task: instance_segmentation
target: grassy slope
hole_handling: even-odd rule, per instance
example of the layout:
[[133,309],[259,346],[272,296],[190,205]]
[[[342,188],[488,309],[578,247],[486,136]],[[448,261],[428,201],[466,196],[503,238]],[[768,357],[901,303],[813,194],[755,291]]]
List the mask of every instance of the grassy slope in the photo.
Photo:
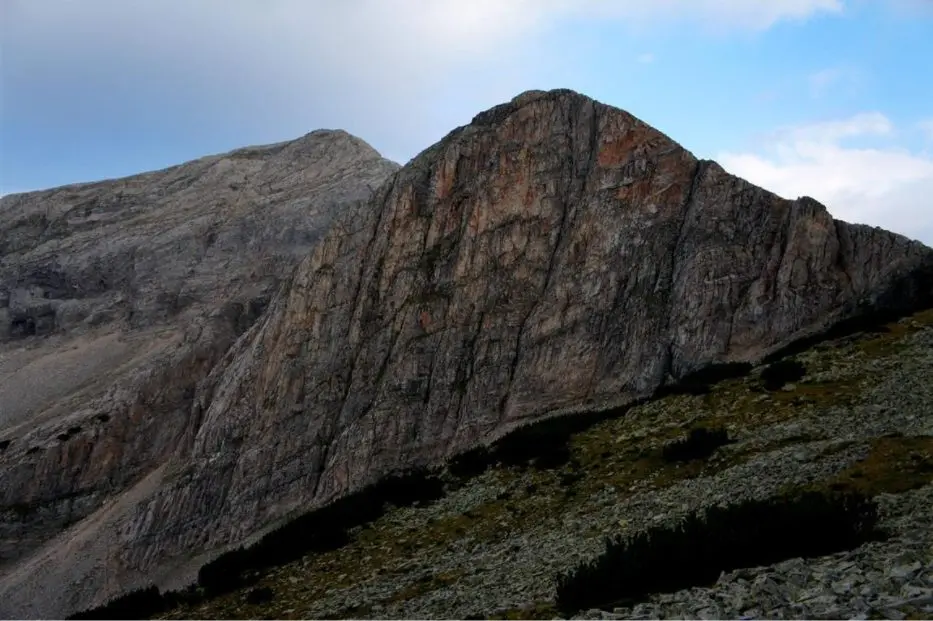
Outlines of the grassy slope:
[[[755,374],[716,385],[710,394],[699,396],[674,395],[636,407],[619,419],[605,421],[571,437],[571,462],[550,471],[524,467],[496,468],[471,480],[435,505],[392,511],[356,533],[351,543],[336,551],[306,556],[302,560],[266,572],[257,585],[272,587],[273,601],[255,605],[246,603],[247,588],[201,604],[175,609],[163,618],[275,618],[405,616],[406,604],[447,590],[469,595],[475,575],[503,573],[501,557],[495,564],[488,556],[463,554],[472,546],[527,543],[542,524],[558,524],[573,517],[574,524],[586,524],[585,516],[599,512],[598,497],[608,489],[622,497],[660,490],[692,478],[712,476],[771,451],[833,440],[817,433],[806,422],[838,414],[848,406],[865,402],[875,385],[875,375],[918,353],[909,336],[919,331],[933,329],[933,311],[926,311],[889,325],[889,333],[857,335],[819,345],[797,357],[808,366],[805,379],[776,392],[764,392]],[[871,494],[903,491],[933,482],[933,436],[868,435],[826,445],[826,451],[839,451],[859,441],[866,445],[866,458],[808,486],[857,489]],[[682,436],[690,426],[726,426],[739,441],[705,461],[668,464],[659,455],[664,442]],[[553,604],[544,598],[517,606],[500,608],[494,615],[503,618],[553,617]],[[602,541],[606,526],[595,520],[581,536]],[[554,575],[541,575],[542,592],[547,591]],[[450,563],[455,556],[470,562]],[[568,570],[578,559],[566,559]],[[444,616],[443,607],[433,613]]]

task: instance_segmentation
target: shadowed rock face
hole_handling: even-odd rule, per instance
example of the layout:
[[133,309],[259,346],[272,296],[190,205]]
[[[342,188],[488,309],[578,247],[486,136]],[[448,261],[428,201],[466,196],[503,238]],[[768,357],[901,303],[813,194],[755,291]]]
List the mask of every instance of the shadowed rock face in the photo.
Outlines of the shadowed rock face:
[[0,200],[0,442],[0,565],[4,570],[65,527],[84,518],[168,459],[185,429],[196,387],[234,341],[259,317],[282,282],[316,242],[335,214],[352,202],[365,199],[398,168],[364,142],[341,131],[315,131],[299,140],[212,156],[161,171],[121,179],[8,196]]
[[[154,578],[170,585],[191,577],[197,565],[194,553],[236,543],[292,511],[313,506],[360,487],[395,468],[436,461],[552,413],[624,404],[711,362],[751,361],[867,307],[915,305],[932,294],[933,250],[886,231],[836,221],[813,199],[785,200],[726,173],[714,162],[700,161],[664,135],[625,113],[569,91],[530,92],[482,114],[412,160],[368,202],[346,210],[258,320],[228,351],[200,387],[174,459],[128,502],[89,524],[86,529],[0,582],[0,598],[16,614],[60,614],[102,603],[116,593]],[[110,549],[92,543],[107,532]]]

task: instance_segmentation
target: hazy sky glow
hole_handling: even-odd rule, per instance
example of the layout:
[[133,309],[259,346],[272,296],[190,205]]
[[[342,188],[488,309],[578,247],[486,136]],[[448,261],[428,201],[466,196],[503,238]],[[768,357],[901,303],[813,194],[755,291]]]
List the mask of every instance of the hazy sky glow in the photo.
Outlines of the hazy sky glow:
[[824,202],[837,217],[886,227],[933,244],[933,50],[933,0],[339,0],[0,0],[0,194],[131,174],[238,147],[295,138],[315,128],[344,128],[366,140],[388,157],[403,162],[479,112],[530,88],[568,87],[627,110],[666,132],[700,157],[717,159],[729,170],[788,197],[807,194]]

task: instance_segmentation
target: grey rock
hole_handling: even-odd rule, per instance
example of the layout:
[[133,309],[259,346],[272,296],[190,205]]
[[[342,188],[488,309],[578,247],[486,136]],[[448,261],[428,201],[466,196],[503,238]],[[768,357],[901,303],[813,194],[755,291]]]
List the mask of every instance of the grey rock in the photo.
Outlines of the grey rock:
[[[928,511],[929,503],[933,497],[933,485],[898,496],[882,497],[881,508],[886,517],[883,526],[891,532],[892,538],[886,542],[866,544],[853,551],[805,561],[811,574],[809,584],[803,590],[779,589],[772,594],[781,602],[770,608],[756,600],[755,585],[788,584],[787,573],[793,571],[797,563],[788,561],[766,568],[757,568],[750,570],[754,575],[750,585],[744,585],[738,580],[719,581],[712,589],[685,591],[653,599],[656,603],[682,601],[697,617],[712,595],[727,603],[723,617],[749,616],[771,618],[867,618],[880,616],[897,619],[914,616],[926,606],[933,605],[933,591],[913,586],[909,581],[910,571],[885,578],[885,571],[907,555],[928,557],[933,550],[933,518]],[[840,576],[853,583],[865,583],[859,590],[841,588]],[[907,542],[914,533],[925,533],[921,544]],[[639,618],[635,610],[625,612],[626,618]],[[667,610],[663,604],[657,616],[667,617]]]
[[[98,517],[131,486],[151,485],[154,472],[163,468],[191,424],[195,389],[238,337],[247,331],[337,214],[355,201],[365,200],[399,166],[384,159],[366,143],[342,131],[315,131],[297,140],[211,156],[160,171],[120,179],[6,196],[0,199],[0,440],[10,442],[0,459],[0,584],[17,583],[18,561],[80,521],[101,527]],[[64,549],[82,537],[72,534],[48,545]]]
[[914,604],[929,603],[933,602],[933,589],[907,584],[901,590],[901,594],[909,603]]
[[[262,317],[241,336],[197,387],[192,413],[172,458],[133,499],[107,514],[112,547],[88,567],[61,555],[35,564],[0,584],[5,609],[29,616],[67,614],[154,579],[162,585],[182,584],[209,557],[258,535],[286,516],[349,493],[400,467],[433,463],[543,417],[623,405],[710,363],[760,360],[766,355],[866,308],[912,308],[930,295],[933,250],[887,231],[839,222],[812,198],[785,200],[730,175],[714,162],[699,161],[664,135],[625,113],[566,90],[525,95],[481,114],[411,161],[367,203],[350,206],[272,300]],[[823,458],[815,454],[791,468],[782,457],[768,457],[777,467],[765,478],[757,461],[735,468],[729,476],[756,479],[754,488],[692,480],[672,492],[709,503],[765,493],[796,478],[839,470],[866,450],[855,446]],[[751,614],[780,608],[784,594],[765,580]],[[651,508],[666,522],[683,502],[682,496]],[[673,604],[664,616],[692,616],[686,605]],[[82,579],[84,590],[61,589],[72,579]],[[553,543],[564,560],[572,543]],[[832,597],[816,602],[828,611],[835,604]],[[544,525],[559,532],[559,520]],[[576,550],[590,555],[592,543]]]
[[[552,413],[628,401],[648,393],[662,383],[711,362],[754,359],[851,312],[857,302],[885,304],[891,283],[905,279],[904,291],[919,290],[933,253],[921,245],[883,231],[836,222],[812,199],[785,201],[729,175],[712,162],[699,162],[669,139],[625,113],[568,92],[553,92],[522,105],[508,104],[483,114],[410,162],[366,209],[349,213],[298,270],[290,290],[277,298],[249,338],[242,339],[203,391],[204,422],[189,443],[192,479],[167,487],[132,519],[134,536],[154,543],[130,555],[139,562],[152,557],[152,545],[166,558],[185,552],[202,532],[212,533],[203,546],[223,546],[287,513],[357,489],[393,468],[437,461],[516,426]],[[167,508],[182,505],[189,534],[179,537]],[[263,449],[267,437],[289,439],[272,452]],[[247,455],[234,448],[241,441],[252,447]]]
[[888,575],[894,579],[907,581],[918,575],[923,567],[922,563],[919,561],[915,561],[905,565],[900,565],[893,567],[888,571]]
[[723,612],[720,607],[714,604],[714,605],[706,607],[698,611],[696,617],[700,619],[720,619],[724,618]]

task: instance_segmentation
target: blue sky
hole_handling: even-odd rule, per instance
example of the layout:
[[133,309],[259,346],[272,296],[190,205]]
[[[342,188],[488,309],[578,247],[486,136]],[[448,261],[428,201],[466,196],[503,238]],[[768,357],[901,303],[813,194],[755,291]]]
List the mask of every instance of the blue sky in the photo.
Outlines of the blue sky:
[[718,160],[729,170],[790,198],[806,193],[825,203],[836,217],[882,226],[933,243],[933,0],[420,0],[0,0],[0,194],[131,174],[246,145],[291,139],[317,128],[344,128],[368,141],[387,157],[402,163],[477,113],[530,88],[568,87],[627,110],[664,131],[699,156]]

